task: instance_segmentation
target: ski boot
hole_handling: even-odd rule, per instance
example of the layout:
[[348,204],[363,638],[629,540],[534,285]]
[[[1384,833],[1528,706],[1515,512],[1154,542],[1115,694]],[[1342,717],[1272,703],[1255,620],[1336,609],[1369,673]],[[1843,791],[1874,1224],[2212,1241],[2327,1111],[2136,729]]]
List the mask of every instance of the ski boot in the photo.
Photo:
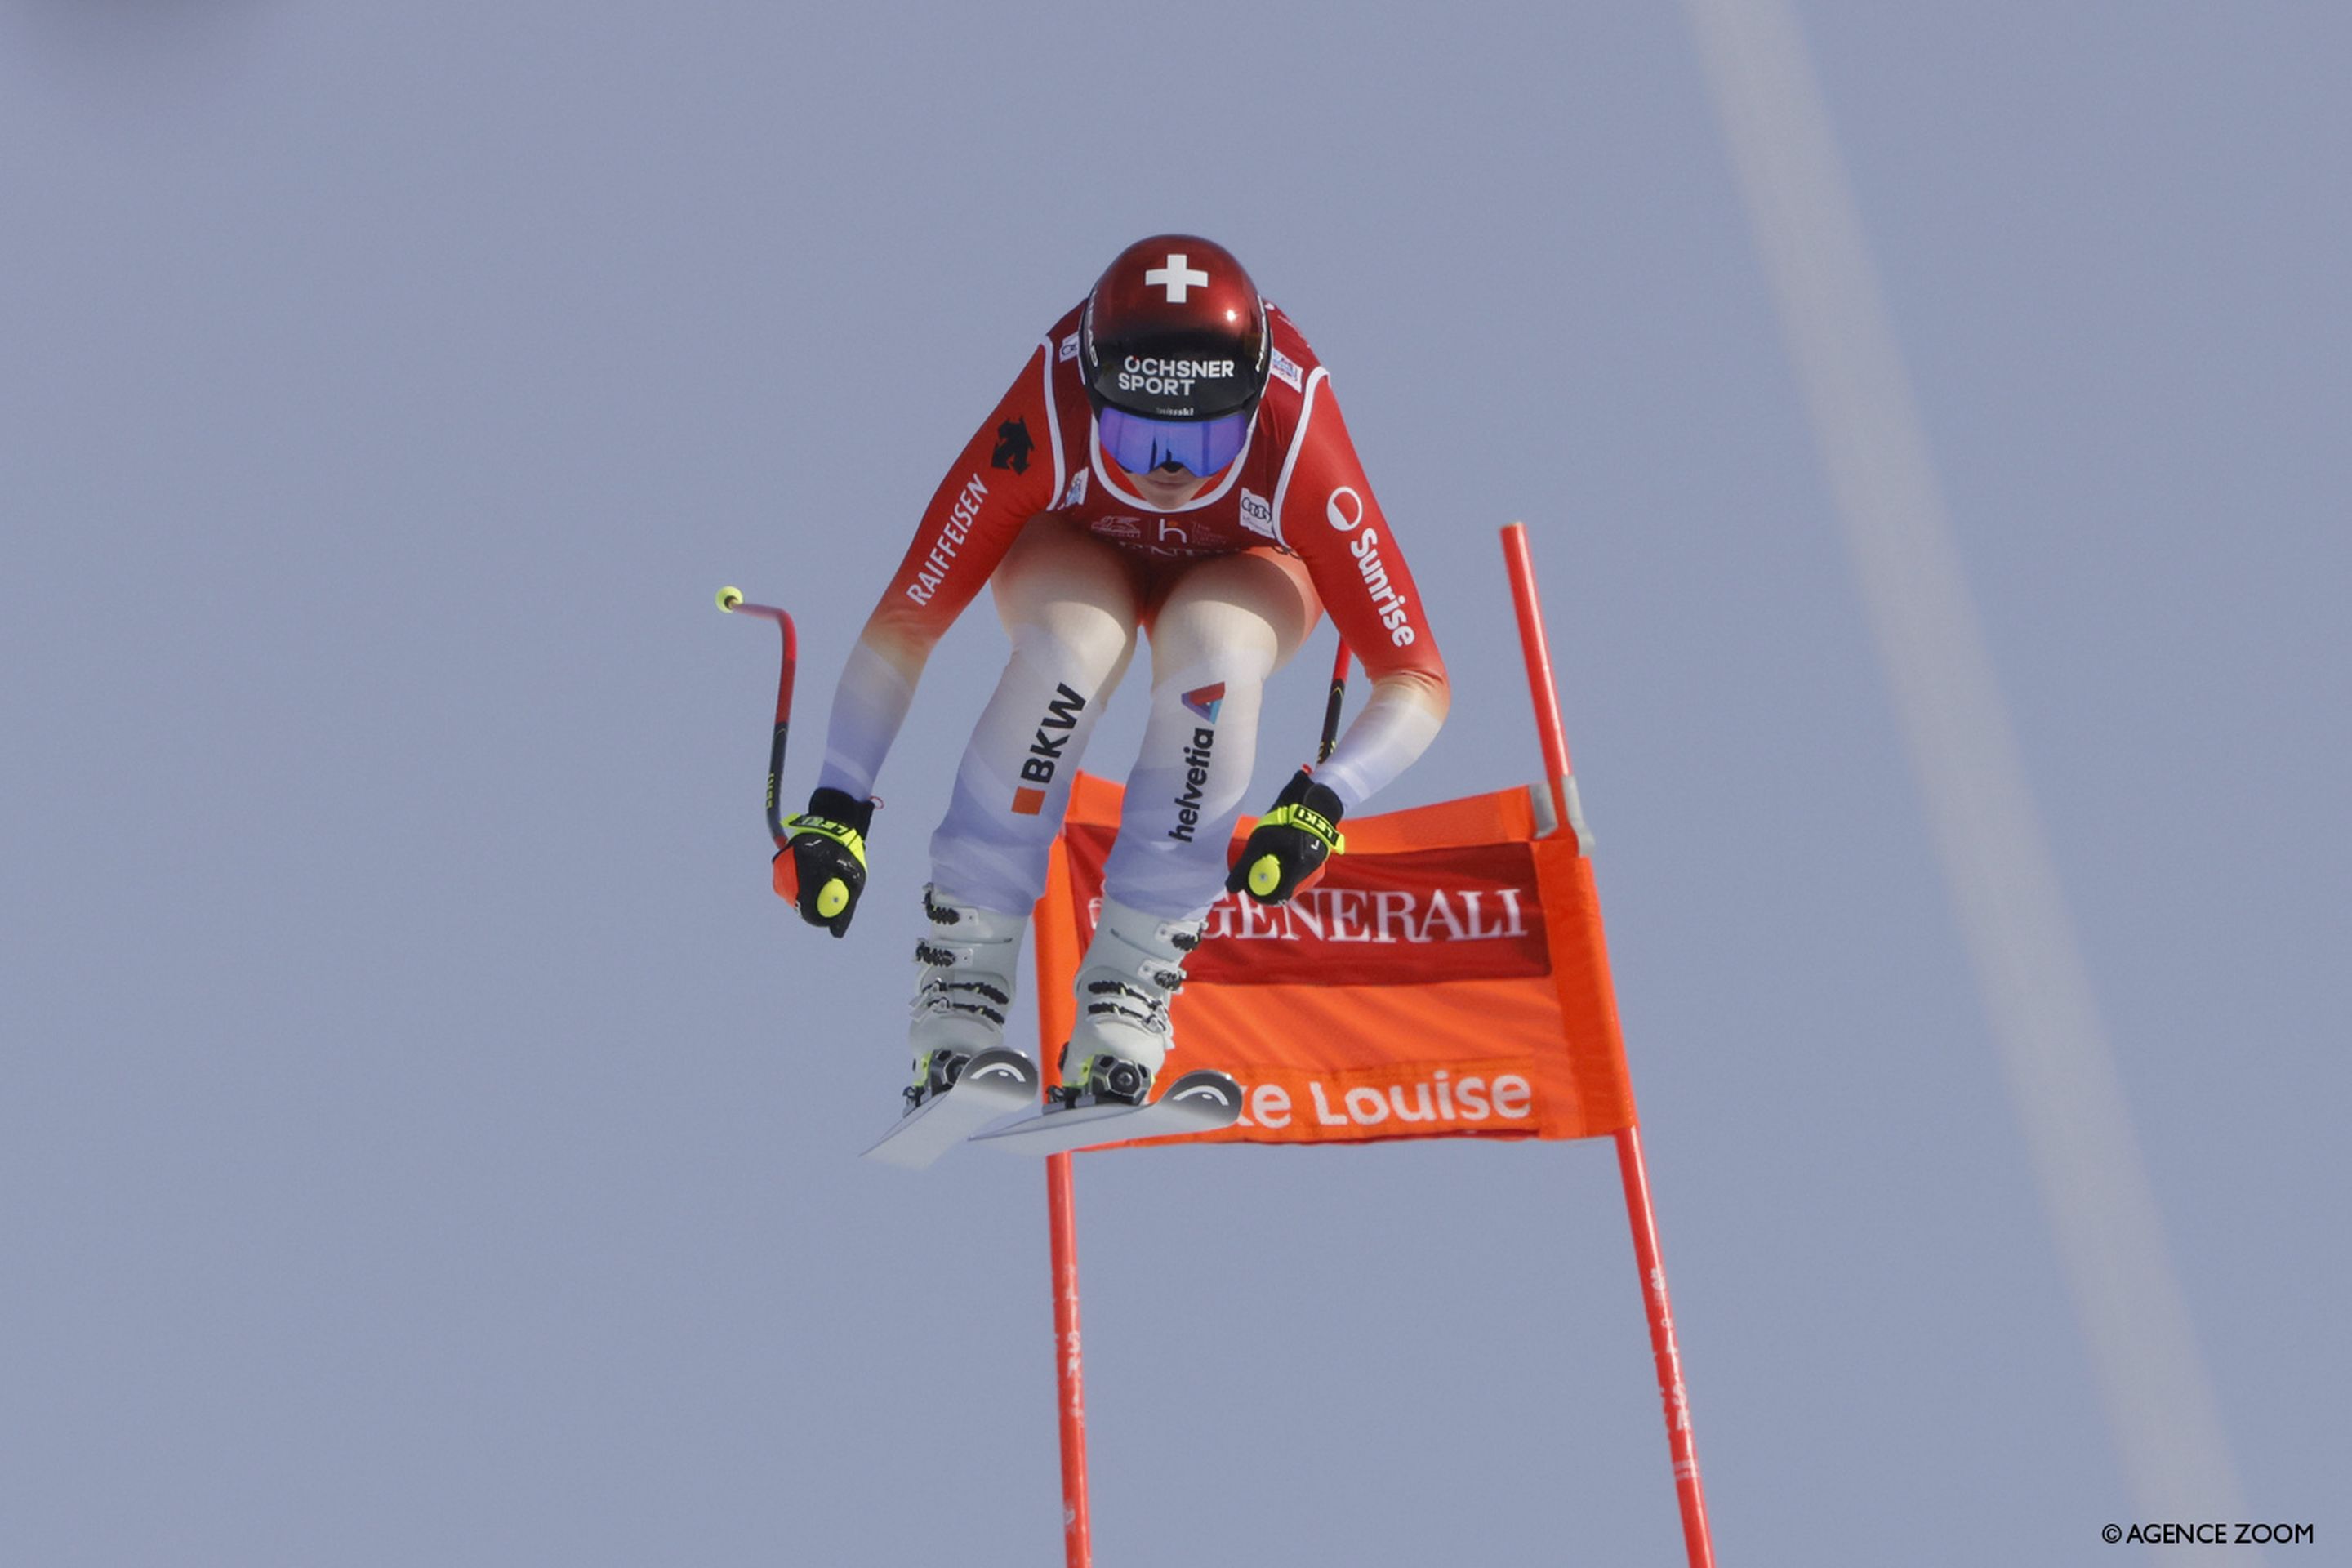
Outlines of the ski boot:
[[1163,921],[1106,898],[1076,983],[1076,1022],[1072,1039],[1062,1050],[1060,1084],[1053,1092],[1056,1104],[1068,1109],[1104,1103],[1140,1106],[1148,1100],[1154,1077],[1173,1045],[1168,1005],[1183,982],[1182,963],[1202,940],[1202,921]]
[[916,943],[915,960],[921,969],[913,999],[909,1041],[913,1072],[904,1096],[908,1112],[952,1087],[974,1055],[1003,1044],[1006,1018],[1016,987],[1013,976],[1029,917],[942,902],[928,886],[923,902],[931,931]]

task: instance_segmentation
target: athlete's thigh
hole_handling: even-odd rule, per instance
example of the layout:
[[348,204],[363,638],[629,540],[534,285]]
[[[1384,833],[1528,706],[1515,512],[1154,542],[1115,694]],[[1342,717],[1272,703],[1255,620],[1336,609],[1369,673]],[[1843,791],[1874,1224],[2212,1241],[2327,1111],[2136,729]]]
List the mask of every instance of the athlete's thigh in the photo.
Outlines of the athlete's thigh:
[[1246,654],[1266,658],[1265,673],[1280,668],[1293,656],[1315,625],[1321,610],[1302,563],[1270,550],[1254,550],[1186,563],[1174,575],[1149,617],[1155,675],[1185,669],[1222,654]]
[[1129,640],[1140,619],[1145,600],[1136,563],[1125,552],[1049,513],[1030,521],[992,574],[992,585],[999,618],[1010,633],[1027,627],[1038,628],[1067,645],[1082,647],[1108,637]]

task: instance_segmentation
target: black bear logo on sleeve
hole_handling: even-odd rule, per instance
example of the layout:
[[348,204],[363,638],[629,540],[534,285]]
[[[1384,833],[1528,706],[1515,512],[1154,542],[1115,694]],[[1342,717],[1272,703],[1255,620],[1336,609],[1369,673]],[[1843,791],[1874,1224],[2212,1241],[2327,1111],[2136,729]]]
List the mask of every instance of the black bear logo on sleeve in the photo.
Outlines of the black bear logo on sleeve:
[[1017,417],[1002,423],[998,427],[991,464],[996,469],[1009,469],[1016,474],[1025,473],[1034,444],[1025,426],[1025,418]]

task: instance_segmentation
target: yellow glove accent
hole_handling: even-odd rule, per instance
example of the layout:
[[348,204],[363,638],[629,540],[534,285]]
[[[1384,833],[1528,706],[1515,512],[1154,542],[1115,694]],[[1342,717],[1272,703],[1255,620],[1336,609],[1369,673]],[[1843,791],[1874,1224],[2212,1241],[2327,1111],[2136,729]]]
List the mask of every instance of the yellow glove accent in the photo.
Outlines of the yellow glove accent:
[[1252,865],[1248,877],[1248,884],[1253,893],[1262,899],[1271,894],[1280,883],[1282,872],[1281,865],[1277,856],[1267,855],[1262,857]]
[[847,906],[850,898],[849,889],[841,878],[829,879],[818,893],[816,905],[819,914],[827,919],[836,916]]
[[846,825],[812,815],[803,814],[787,818],[783,825],[787,831],[787,841],[804,833],[831,839],[845,847],[862,868],[866,862],[864,841],[857,830]]
[[1329,820],[1309,808],[1296,804],[1276,808],[1259,819],[1259,828],[1273,826],[1290,826],[1299,828],[1323,842],[1332,854],[1344,853],[1345,838]]

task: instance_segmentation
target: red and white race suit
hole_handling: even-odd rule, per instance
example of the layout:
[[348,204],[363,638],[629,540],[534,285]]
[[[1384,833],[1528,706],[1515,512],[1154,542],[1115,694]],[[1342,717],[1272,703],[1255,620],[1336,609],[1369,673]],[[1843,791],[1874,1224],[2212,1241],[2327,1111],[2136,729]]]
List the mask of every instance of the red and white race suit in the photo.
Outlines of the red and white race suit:
[[[1441,723],[1449,700],[1445,671],[1407,563],[1363,472],[1323,367],[1290,321],[1270,303],[1271,374],[1243,453],[1183,505],[1155,507],[1099,446],[1079,363],[1079,309],[1059,321],[945,477],[844,673],[832,714],[823,783],[860,796],[869,793],[932,646],[992,575],[1015,656],[971,741],[946,821],[933,838],[933,879],[942,897],[991,909],[1024,911],[1043,887],[1045,856],[1086,741],[1142,624],[1153,643],[1152,707],[1109,874],[1108,896],[1169,919],[1199,914],[1219,895],[1228,839],[1250,779],[1260,685],[1311,626],[1318,599],[1372,681],[1372,696],[1317,774],[1352,809],[1420,755]],[[1083,561],[1116,560],[1110,585]]]

